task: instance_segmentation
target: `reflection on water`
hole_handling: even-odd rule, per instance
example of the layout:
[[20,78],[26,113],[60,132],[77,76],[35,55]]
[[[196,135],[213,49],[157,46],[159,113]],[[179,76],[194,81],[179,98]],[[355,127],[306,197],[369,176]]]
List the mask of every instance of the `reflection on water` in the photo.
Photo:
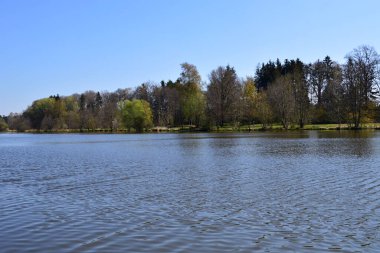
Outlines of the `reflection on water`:
[[0,134],[0,240],[1,252],[242,252],[379,252],[380,246],[380,155],[380,135],[376,132],[358,131],[289,131],[240,134],[84,135],[48,135]]

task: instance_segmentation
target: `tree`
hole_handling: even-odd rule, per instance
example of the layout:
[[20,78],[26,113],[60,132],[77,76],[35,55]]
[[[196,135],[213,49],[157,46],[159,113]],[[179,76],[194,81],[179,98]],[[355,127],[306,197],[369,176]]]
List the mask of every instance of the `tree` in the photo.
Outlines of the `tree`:
[[102,105],[99,112],[98,116],[98,120],[101,127],[103,128],[110,129],[111,131],[115,130],[117,123],[116,125],[117,119],[117,107],[118,97],[117,93],[103,92],[102,95]]
[[7,118],[7,122],[10,130],[15,130],[21,132],[23,132],[31,128],[31,124],[28,118],[27,119],[24,115],[15,113],[10,113]]
[[207,88],[207,105],[211,119],[215,122],[217,126],[223,126],[226,122],[230,122],[236,119],[236,115],[238,115],[238,108],[239,100],[241,96],[241,86],[234,68],[228,66],[226,67],[219,67],[211,72],[210,77],[210,82]]
[[99,105],[97,101],[97,93],[93,91],[87,91],[82,94],[81,94],[79,103],[80,123],[80,129],[94,130],[98,127],[97,122],[96,120],[99,107],[98,108]]
[[123,100],[118,103],[118,107],[120,114],[121,121],[128,130],[129,132],[133,128],[138,132],[143,132],[143,130],[149,128],[153,125],[152,118],[152,114],[150,106],[148,102],[144,100],[134,99],[132,100]]
[[266,129],[268,125],[272,122],[273,118],[273,114],[271,106],[270,106],[267,94],[267,91],[260,91],[256,96],[254,105],[255,105],[254,109],[255,113],[255,117],[258,119],[261,124],[263,129]]
[[121,88],[117,89],[114,93],[117,97],[117,100],[120,101],[130,99],[132,98],[132,92],[130,88],[120,89]]
[[339,125],[344,121],[346,117],[346,113],[344,97],[344,90],[342,84],[342,70],[339,64],[333,62],[330,66],[329,75],[326,80],[327,82],[324,90],[322,96],[322,106],[326,116],[323,120],[328,123],[338,123]]
[[200,89],[201,79],[201,77],[195,65],[194,65],[186,62],[181,64],[182,71],[179,79],[181,83],[186,84],[195,84],[199,86]]
[[325,67],[324,62],[322,62],[318,59],[317,61],[313,63],[310,67],[310,84],[312,91],[313,99],[316,99],[316,103],[318,107],[322,107],[322,95],[324,91],[326,84],[326,78]]
[[78,95],[74,95],[63,98],[64,110],[63,116],[65,124],[65,127],[69,129],[79,129],[80,127],[79,102],[78,104]]
[[271,61],[265,64],[264,63],[260,66],[262,67],[257,67],[256,71],[255,80],[258,90],[266,90],[270,84],[274,82],[275,79],[284,74],[283,71],[283,67],[280,61],[277,59],[276,63],[275,63]]
[[182,104],[182,110],[184,118],[187,120],[190,125],[196,124],[195,125],[199,126],[203,115],[204,115],[205,102],[203,93],[199,90],[197,91],[187,91],[187,93],[183,99]]
[[99,112],[103,104],[103,100],[101,95],[100,92],[98,92],[96,93],[95,102],[95,107],[97,111],[98,112]]
[[182,103],[181,96],[182,90],[182,86],[179,81],[173,82],[169,80],[168,82],[162,81],[160,82],[160,86],[153,86],[152,95],[152,109],[154,124],[160,126],[168,126],[179,125],[183,124],[183,115],[181,103]]
[[308,89],[305,73],[305,65],[298,59],[295,61],[291,61],[291,64],[293,64],[291,73],[293,94],[295,102],[295,116],[301,129],[303,128],[307,120],[309,106]]
[[256,103],[258,102],[257,97],[258,95],[254,80],[252,77],[249,77],[245,80],[243,80],[242,105],[243,116],[243,120],[250,125],[254,123],[254,120],[256,116]]
[[[59,117],[59,113],[57,116],[55,109],[54,111],[55,102],[56,102],[55,98],[49,97],[51,98],[45,98],[34,101],[31,106],[27,107],[29,108],[24,112],[24,116],[30,120],[32,128],[37,129],[41,129],[44,118],[48,119],[47,118],[51,119]],[[52,129],[54,125],[54,123],[48,125],[44,123],[44,128],[45,130]]]
[[8,129],[8,125],[4,119],[4,118],[0,116],[0,132],[2,131],[6,131]]
[[188,63],[181,64],[182,71],[180,75],[179,81],[181,85],[181,103],[182,113],[185,120],[187,120],[190,125],[194,124],[199,125],[202,117],[204,113],[205,103],[204,97],[203,93],[201,89],[201,78],[197,69],[196,66]]
[[375,100],[378,93],[378,83],[379,79],[378,66],[380,62],[379,56],[373,47],[367,46],[360,46],[346,56],[347,61],[344,67],[343,73],[344,77],[343,84],[344,82],[344,89],[350,114],[350,118],[354,128],[359,128],[363,117],[368,111],[368,106],[370,102]]
[[153,121],[156,126],[165,126],[169,125],[169,123],[167,119],[167,102],[168,102],[165,91],[165,83],[166,82],[162,81],[160,86],[156,86],[154,87],[152,92],[153,102],[152,110],[153,116]]
[[133,95],[133,98],[147,101],[150,104],[152,104],[152,90],[154,85],[152,83],[146,82],[148,83],[144,83],[137,87]]
[[326,56],[323,61],[318,60],[309,66],[309,86],[311,90],[311,101],[314,108],[314,113],[312,121],[314,123],[333,123],[340,122],[342,117],[341,113],[344,112],[339,108],[341,99],[342,91],[340,88],[341,84],[341,68],[336,62],[332,61],[330,57]]
[[271,107],[285,129],[288,129],[291,123],[294,122],[294,118],[296,107],[296,102],[293,94],[292,85],[293,81],[291,75],[287,74],[288,75],[278,77],[274,82],[274,83],[269,86],[268,91],[268,96],[271,106]]

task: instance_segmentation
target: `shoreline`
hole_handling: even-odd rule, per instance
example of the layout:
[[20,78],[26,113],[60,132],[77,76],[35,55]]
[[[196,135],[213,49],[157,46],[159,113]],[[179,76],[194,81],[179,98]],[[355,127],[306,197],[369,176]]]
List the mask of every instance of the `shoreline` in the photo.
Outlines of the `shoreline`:
[[169,128],[165,127],[155,127],[143,132],[129,131],[126,129],[110,130],[112,129],[67,129],[45,130],[38,130],[34,129],[23,131],[9,130],[1,132],[0,133],[23,133],[46,134],[121,134],[127,134],[166,133],[238,133],[261,132],[275,132],[298,131],[353,131],[374,130],[372,131],[380,130],[380,123],[367,123],[369,124],[364,124],[359,128],[353,128],[346,124],[325,124],[313,124],[307,125],[303,128],[296,126],[292,126],[287,129],[284,128],[280,125],[274,125],[264,128],[260,125],[253,125],[249,126],[245,125],[240,127],[226,126],[217,128],[205,129],[195,128],[186,126]]

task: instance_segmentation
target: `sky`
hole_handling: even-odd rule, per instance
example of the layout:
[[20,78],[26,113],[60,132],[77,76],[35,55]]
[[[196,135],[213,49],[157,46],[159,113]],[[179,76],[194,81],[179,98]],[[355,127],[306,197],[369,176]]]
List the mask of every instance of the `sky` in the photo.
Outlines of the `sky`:
[[26,0],[0,0],[0,115],[7,115],[12,112],[22,113],[34,100],[56,94],[65,96],[90,90],[101,91],[113,91],[119,88],[132,88],[149,81],[158,83],[162,80],[176,80],[181,72],[180,64],[186,62],[196,65],[202,77],[203,81],[207,82],[209,73],[219,66],[233,65],[240,77],[253,76],[258,65],[269,60],[298,58],[307,63],[322,59],[327,55],[339,63],[344,63],[345,56],[355,48],[361,45],[369,45],[380,51],[380,1],[375,0],[226,0]]

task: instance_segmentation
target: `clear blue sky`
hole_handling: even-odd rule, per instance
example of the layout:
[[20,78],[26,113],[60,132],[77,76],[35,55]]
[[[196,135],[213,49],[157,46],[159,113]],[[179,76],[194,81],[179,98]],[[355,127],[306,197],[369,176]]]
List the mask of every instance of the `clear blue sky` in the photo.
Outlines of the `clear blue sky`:
[[267,1],[241,0],[226,1],[220,0],[108,0],[52,0],[48,1],[36,0],[0,0],[0,115],[6,115],[12,112],[21,112],[36,99],[54,94],[67,95],[83,92],[87,90],[113,91],[118,88],[135,87],[143,82],[176,79],[180,72],[179,64],[185,61],[197,65],[204,81],[208,81],[208,74],[218,66],[229,64],[235,68],[240,76],[254,75],[257,64],[272,59],[299,58],[306,62],[312,62],[327,55],[342,63],[346,54],[359,45],[368,44],[380,51],[380,1],[358,0],[271,0]]

